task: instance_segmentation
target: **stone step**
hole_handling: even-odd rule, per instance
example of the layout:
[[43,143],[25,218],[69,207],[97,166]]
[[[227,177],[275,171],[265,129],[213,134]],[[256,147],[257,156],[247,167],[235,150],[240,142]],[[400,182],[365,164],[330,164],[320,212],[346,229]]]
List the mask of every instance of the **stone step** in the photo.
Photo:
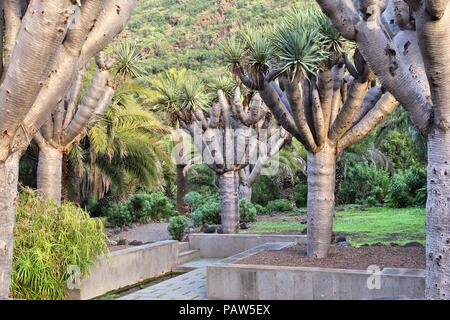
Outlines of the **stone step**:
[[182,264],[193,260],[195,259],[199,259],[200,257],[200,250],[190,250],[183,252],[179,253],[178,258],[178,264]]
[[178,243],[179,249],[179,253],[180,253],[184,252],[189,251],[190,247],[189,242],[180,242]]

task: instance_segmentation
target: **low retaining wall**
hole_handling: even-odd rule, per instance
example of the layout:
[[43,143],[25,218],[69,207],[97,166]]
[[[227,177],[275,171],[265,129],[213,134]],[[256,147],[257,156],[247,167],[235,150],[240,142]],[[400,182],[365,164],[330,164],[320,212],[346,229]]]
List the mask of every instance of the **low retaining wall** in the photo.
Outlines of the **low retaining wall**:
[[[217,264],[207,267],[207,277],[208,299],[225,300],[353,300],[380,299],[423,299],[425,290],[425,270],[387,268],[383,269],[379,275],[374,275],[364,270],[327,269],[323,268],[295,267],[267,266],[234,264],[239,260],[260,251],[251,250],[248,254],[242,253],[238,258],[234,257],[224,260],[222,264]],[[376,284],[375,276],[379,277],[379,289],[369,289],[368,283]]]
[[293,242],[306,244],[306,236],[302,235],[274,235],[252,234],[189,234],[189,240],[190,248],[200,250],[200,256],[203,258],[226,258],[238,254],[262,244],[274,242]]
[[146,280],[158,277],[171,272],[173,267],[177,265],[178,249],[178,241],[169,241],[163,241],[138,247],[130,248],[113,252],[106,257],[101,257],[95,266],[91,269],[90,274],[81,280],[81,284],[79,290],[67,290],[69,300],[85,300],[100,296],[112,291],[136,284]]

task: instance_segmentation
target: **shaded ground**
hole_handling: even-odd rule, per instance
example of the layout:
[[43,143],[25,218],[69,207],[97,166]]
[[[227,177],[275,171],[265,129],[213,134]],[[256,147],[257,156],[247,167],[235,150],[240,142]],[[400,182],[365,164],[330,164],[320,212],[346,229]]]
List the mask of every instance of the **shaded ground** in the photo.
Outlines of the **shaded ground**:
[[[135,225],[119,232],[114,229],[108,228],[106,230],[109,240],[112,241],[127,240],[128,244],[134,241],[142,242],[142,244],[150,243],[165,240],[171,240],[172,238],[167,230],[169,223],[148,223],[150,224],[139,225]],[[116,245],[114,246],[110,246],[110,250],[113,251],[123,249],[131,246],[128,245]]]
[[424,247],[414,247],[384,246],[378,245],[355,248],[346,248],[332,247],[328,257],[323,259],[317,259],[306,256],[306,245],[297,245],[278,251],[264,251],[239,261],[238,264],[247,264],[302,267],[319,267],[330,268],[367,270],[368,266],[377,265],[381,270],[386,267],[397,268],[402,268],[425,269],[426,263]]
[[[402,245],[411,242],[425,243],[425,209],[421,208],[394,209],[392,208],[371,208],[364,210],[355,209],[337,212],[335,216],[334,226],[333,228],[334,232],[346,235],[348,241],[354,246],[360,246],[364,244],[373,244],[378,243],[389,244],[394,243]],[[251,225],[250,229],[242,232],[247,233],[302,233],[307,225],[300,223],[305,220],[305,216],[296,214],[279,214],[271,216],[258,216],[257,222]]]

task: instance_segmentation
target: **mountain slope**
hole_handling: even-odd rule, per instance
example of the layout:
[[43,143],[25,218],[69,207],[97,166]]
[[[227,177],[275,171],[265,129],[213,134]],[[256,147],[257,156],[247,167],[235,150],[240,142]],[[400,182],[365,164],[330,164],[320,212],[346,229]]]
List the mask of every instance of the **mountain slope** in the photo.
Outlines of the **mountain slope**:
[[133,33],[133,37],[144,50],[145,54],[147,67],[151,73],[157,73],[172,67],[185,68],[200,71],[210,67],[222,66],[220,59],[220,54],[217,49],[217,43],[223,38],[239,30],[240,26],[248,24],[256,25],[266,23],[281,16],[284,10],[297,3],[305,3],[305,0],[209,0],[157,0],[151,1],[145,0],[138,3],[133,16],[128,26],[128,32]]

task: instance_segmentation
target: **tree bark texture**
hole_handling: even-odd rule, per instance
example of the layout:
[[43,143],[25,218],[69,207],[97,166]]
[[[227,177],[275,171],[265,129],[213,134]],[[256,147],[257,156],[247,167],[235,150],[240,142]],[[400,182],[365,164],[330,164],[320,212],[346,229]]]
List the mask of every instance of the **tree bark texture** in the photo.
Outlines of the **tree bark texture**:
[[62,168],[63,152],[48,145],[40,149],[39,154],[38,166],[37,171],[37,187],[38,191],[45,195],[47,199],[56,201],[57,203],[61,203],[62,181]]
[[184,172],[184,170],[186,166],[182,164],[177,164],[176,167],[176,175],[177,193],[176,197],[177,201],[177,209],[180,214],[186,214],[188,210],[186,203],[184,202],[184,198],[188,192],[188,184],[187,177]]
[[12,268],[13,244],[13,236],[15,219],[18,177],[20,154],[14,153],[9,156],[4,163],[0,163],[0,300],[4,299],[8,299],[10,291],[11,274]]
[[335,186],[336,164],[336,148],[326,143],[322,150],[316,153],[308,152],[308,166],[308,197],[307,201],[308,213],[307,229],[308,245],[308,256],[312,256],[318,258],[323,258],[327,256],[331,244],[333,217],[335,206]]
[[221,221],[223,229],[223,234],[234,234],[238,233],[239,229],[239,194],[237,186],[239,185],[239,177],[236,171],[228,171],[223,174],[219,176],[219,188],[220,192],[221,212]]

